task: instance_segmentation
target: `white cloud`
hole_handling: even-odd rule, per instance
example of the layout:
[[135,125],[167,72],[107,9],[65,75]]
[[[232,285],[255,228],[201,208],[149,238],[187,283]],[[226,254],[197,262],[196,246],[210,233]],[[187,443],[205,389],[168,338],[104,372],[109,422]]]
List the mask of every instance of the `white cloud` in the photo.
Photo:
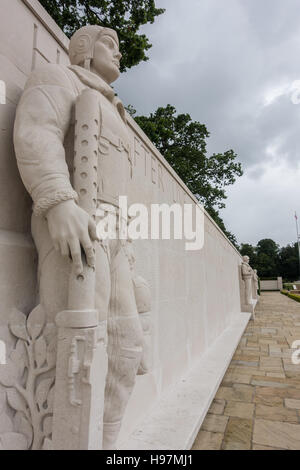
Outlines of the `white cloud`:
[[292,83],[286,83],[280,85],[276,87],[271,88],[266,91],[264,95],[264,100],[263,105],[265,106],[269,106],[274,103],[274,101],[281,97],[285,95],[290,95],[295,87],[295,91],[299,90],[298,86],[297,85],[293,87],[294,86],[290,84]]

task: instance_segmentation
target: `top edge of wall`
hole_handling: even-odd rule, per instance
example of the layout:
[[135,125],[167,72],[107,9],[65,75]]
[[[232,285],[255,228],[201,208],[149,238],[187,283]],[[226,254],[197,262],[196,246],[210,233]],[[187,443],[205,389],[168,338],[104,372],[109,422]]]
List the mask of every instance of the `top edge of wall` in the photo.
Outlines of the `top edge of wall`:
[[[69,43],[69,39],[55,22],[38,0],[21,0],[32,12],[48,31],[56,40],[63,49],[68,53]],[[130,126],[134,131],[138,133],[144,142],[154,153],[164,166],[166,170],[170,173],[185,192],[197,205],[199,202],[180,178],[167,161],[160,153],[142,130],[131,117],[132,116],[127,115],[127,119]],[[227,237],[221,229],[207,212],[204,208],[205,215],[233,249],[241,257],[240,253],[237,249]]]
[[31,11],[43,25],[47,30],[56,40],[63,49],[68,53],[69,43],[69,39],[55,22],[38,0],[21,0]]

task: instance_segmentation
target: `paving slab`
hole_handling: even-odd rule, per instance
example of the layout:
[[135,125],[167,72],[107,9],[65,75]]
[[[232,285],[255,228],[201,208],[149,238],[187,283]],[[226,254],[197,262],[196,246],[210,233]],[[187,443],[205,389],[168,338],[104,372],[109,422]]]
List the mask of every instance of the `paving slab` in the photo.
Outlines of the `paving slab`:
[[193,446],[193,450],[300,450],[300,365],[293,364],[292,355],[295,350],[292,347],[293,342],[300,339],[300,304],[276,292],[267,292],[262,294],[256,309],[256,318],[250,321],[243,335],[198,435]]

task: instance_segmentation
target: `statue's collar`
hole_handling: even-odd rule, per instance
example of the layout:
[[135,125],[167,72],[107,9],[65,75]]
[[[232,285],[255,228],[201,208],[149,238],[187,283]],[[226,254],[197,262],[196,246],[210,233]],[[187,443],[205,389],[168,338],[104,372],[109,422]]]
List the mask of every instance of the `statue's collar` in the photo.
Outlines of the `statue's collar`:
[[68,68],[77,75],[80,80],[86,85],[92,88],[97,90],[107,98],[111,103],[115,105],[118,111],[125,123],[126,123],[126,115],[124,107],[120,99],[116,96],[114,90],[100,77],[94,73],[79,66],[72,65],[68,67]]

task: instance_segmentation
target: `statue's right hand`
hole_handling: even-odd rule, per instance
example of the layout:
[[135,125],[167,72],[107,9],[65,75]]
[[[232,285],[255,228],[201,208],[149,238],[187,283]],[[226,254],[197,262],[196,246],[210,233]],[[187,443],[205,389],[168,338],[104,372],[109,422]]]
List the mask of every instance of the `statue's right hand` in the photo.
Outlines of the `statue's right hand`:
[[92,241],[98,240],[96,229],[96,225],[87,212],[82,209],[72,200],[68,200],[60,203],[51,208],[47,213],[46,217],[48,221],[48,227],[55,249],[59,251],[63,256],[67,257],[71,256],[73,263],[74,263],[77,276],[83,272],[83,265],[81,251],[81,246],[85,253],[88,265],[94,268],[95,264],[95,256]]

